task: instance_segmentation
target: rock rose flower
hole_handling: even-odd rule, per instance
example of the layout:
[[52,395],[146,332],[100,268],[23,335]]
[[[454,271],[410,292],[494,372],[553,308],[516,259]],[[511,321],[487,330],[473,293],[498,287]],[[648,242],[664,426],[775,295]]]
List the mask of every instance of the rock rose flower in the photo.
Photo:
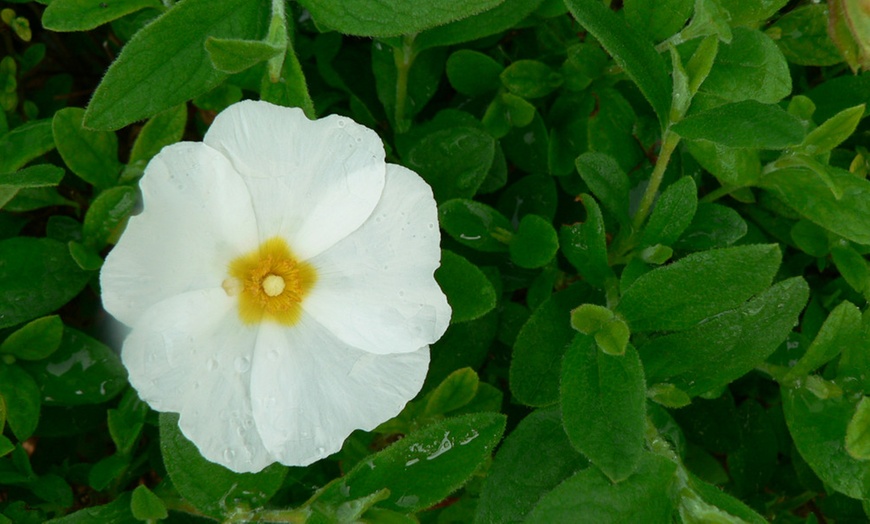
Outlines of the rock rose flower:
[[132,385],[154,410],[180,413],[180,428],[206,458],[238,472],[257,472],[275,461],[288,465],[307,465],[337,451],[353,429],[369,430],[397,414],[421,387],[428,368],[429,346],[445,332],[451,311],[433,276],[440,259],[436,206],[430,188],[417,174],[403,167],[385,163],[383,145],[375,132],[337,115],[310,122],[300,110],[245,100],[219,113],[201,143],[183,142],[164,148],[149,164],[140,183],[144,201],[144,212],[131,218],[124,234],[107,258],[100,275],[105,309],[132,329],[123,346],[122,357]]

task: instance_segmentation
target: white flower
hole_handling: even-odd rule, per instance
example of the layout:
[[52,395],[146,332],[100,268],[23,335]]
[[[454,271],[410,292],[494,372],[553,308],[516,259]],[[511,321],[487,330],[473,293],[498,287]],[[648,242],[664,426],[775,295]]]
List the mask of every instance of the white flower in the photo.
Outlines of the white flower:
[[382,143],[374,132],[338,115],[310,122],[300,110],[245,100],[219,113],[201,143],[179,143],[165,148],[150,162],[140,183],[145,211],[131,218],[124,234],[107,258],[101,273],[103,304],[110,313],[132,328],[121,354],[132,384],[153,409],[180,413],[180,428],[206,458],[238,472],[256,472],[276,461],[288,465],[307,465],[339,450],[345,438],[355,429],[369,430],[397,414],[421,388],[429,363],[429,345],[441,337],[449,322],[450,309],[433,276],[440,259],[436,206],[429,186],[411,170],[385,163]]

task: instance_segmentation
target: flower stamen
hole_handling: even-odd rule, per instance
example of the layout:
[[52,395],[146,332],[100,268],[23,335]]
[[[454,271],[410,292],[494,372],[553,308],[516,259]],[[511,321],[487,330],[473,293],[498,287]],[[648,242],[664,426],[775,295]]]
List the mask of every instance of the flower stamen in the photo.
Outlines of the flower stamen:
[[284,240],[276,237],[266,241],[257,250],[233,260],[229,266],[229,279],[241,282],[241,289],[239,293],[239,314],[242,321],[247,324],[256,324],[266,319],[285,325],[294,325],[301,315],[301,302],[312,287],[316,279],[316,272],[310,264],[298,261],[292,253]]

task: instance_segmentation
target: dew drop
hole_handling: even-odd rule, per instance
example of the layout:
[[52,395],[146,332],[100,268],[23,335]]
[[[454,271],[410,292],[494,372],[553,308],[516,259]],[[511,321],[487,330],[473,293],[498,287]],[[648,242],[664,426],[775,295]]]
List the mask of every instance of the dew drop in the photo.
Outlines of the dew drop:
[[337,125],[342,128],[343,128],[346,126],[346,122],[342,119],[340,119],[337,121]]
[[207,369],[213,371],[217,369],[218,367],[218,362],[213,358],[209,358],[206,364],[207,368]]
[[273,349],[269,351],[268,355],[270,359],[274,360],[278,360],[280,355],[278,351],[274,349]]
[[194,390],[198,390],[200,387],[200,383],[199,381],[195,381],[193,384],[193,388]]
[[401,290],[397,292],[399,297],[403,297],[405,296],[405,292]]
[[436,227],[435,226],[434,223],[429,223],[428,226],[429,229],[432,230]]
[[226,462],[232,462],[235,457],[235,451],[229,448],[228,448],[224,450],[223,455]]
[[242,373],[247,372],[250,368],[250,359],[247,357],[237,357],[234,362],[234,365],[237,372]]
[[317,453],[320,455],[324,455],[326,450],[325,449],[324,447],[318,447],[317,449]]

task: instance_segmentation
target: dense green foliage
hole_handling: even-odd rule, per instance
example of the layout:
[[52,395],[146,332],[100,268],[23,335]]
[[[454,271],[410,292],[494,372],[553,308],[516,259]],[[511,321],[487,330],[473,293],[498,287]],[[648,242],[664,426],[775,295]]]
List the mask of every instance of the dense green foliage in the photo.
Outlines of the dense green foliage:
[[[0,7],[0,524],[114,522],[521,522],[862,522],[870,515],[870,272],[870,157],[867,150],[870,81],[870,19],[858,0],[623,0],[395,0],[260,0],[13,0]],[[436,276],[453,308],[451,327],[435,345],[424,390],[396,417],[370,432],[355,432],[337,454],[303,469],[272,465],[258,474],[236,474],[204,459],[178,429],[176,416],[152,412],[128,385],[118,354],[123,338],[118,324],[101,309],[98,274],[104,258],[139,204],[138,181],[149,159],[168,143],[200,139],[217,112],[246,97],[302,108],[311,117],[340,113],[376,130],[385,142],[389,161],[412,168],[432,186],[439,208],[443,254]]]

